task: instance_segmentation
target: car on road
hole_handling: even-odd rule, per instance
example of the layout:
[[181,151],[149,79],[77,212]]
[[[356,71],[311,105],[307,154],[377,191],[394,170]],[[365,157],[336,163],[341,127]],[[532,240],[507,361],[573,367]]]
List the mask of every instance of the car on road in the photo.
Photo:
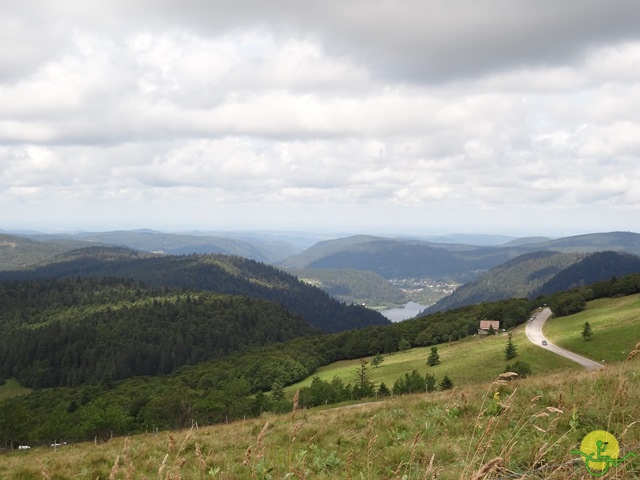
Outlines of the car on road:
[[543,340],[542,343],[543,346],[547,346],[547,341],[545,340]]

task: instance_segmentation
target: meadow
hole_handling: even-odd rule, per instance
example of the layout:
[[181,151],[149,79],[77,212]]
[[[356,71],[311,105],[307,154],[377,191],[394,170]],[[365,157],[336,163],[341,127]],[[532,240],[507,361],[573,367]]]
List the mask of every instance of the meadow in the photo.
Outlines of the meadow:
[[[624,360],[634,348],[635,344],[640,340],[640,296],[636,294],[624,297],[599,299],[589,302],[587,307],[584,311],[567,317],[552,318],[545,323],[544,334],[557,345],[597,361],[614,362]],[[592,332],[591,340],[587,341],[583,340],[582,333],[585,322],[589,322]]]
[[[524,325],[514,329],[511,333],[518,352],[517,358],[510,362],[505,361],[504,351],[508,337],[506,333],[489,336],[476,336],[453,342],[437,345],[438,352],[441,363],[432,367],[425,364],[432,347],[416,348],[383,356],[384,360],[377,368],[371,365],[372,356],[365,358],[369,363],[369,378],[377,386],[383,382],[391,389],[396,379],[415,369],[422,375],[429,373],[435,375],[438,382],[447,374],[455,385],[465,385],[490,381],[505,371],[506,364],[518,360],[525,361],[531,365],[533,375],[546,374],[563,371],[580,371],[582,367],[551,352],[530,343],[526,338]],[[356,379],[356,371],[360,366],[360,358],[334,363],[320,368],[314,375],[330,382],[336,376],[341,378],[346,383],[354,383]],[[284,389],[291,394],[302,387],[309,386],[313,376]]]

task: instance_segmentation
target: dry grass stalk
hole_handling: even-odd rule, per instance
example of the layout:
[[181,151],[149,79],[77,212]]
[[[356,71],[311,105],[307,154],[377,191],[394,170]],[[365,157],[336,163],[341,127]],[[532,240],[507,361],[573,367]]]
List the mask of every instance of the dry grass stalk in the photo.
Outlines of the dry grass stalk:
[[49,475],[45,467],[42,463],[40,463],[40,467],[42,476],[43,476],[43,480],[50,480],[51,477]]
[[436,471],[434,468],[433,463],[434,465],[435,454],[432,454],[429,463],[426,468],[424,478],[426,479],[428,475],[432,476],[432,478],[435,478]]
[[251,463],[252,453],[252,448],[250,444],[246,449],[243,460],[243,465],[244,465],[250,468],[252,467],[252,461]]
[[354,455],[353,451],[349,451],[347,458],[346,467],[345,465],[346,480],[351,480],[351,466],[353,461]]
[[180,446],[180,448],[178,451],[178,455],[184,451],[186,447],[188,440],[191,438],[192,432],[191,430],[186,436]]
[[256,453],[256,460],[258,461],[264,457],[265,451],[265,444],[264,440],[270,423],[268,420],[264,425],[258,436],[257,440]]
[[159,468],[158,473],[159,478],[162,478],[162,475],[167,466],[169,454],[167,453],[164,457],[162,462]]
[[503,459],[500,457],[496,457],[483,466],[472,478],[472,480],[481,480],[485,478],[492,470],[502,463]]
[[207,467],[206,460],[201,450],[199,443],[196,443],[195,446],[196,455],[198,459],[199,465],[202,470],[202,471],[206,471]]
[[[256,468],[259,462],[261,461],[265,454],[265,444],[264,440],[268,428],[270,423],[271,422],[267,421],[260,432],[257,438],[257,443],[255,449],[255,458],[252,454],[253,450],[250,445],[245,452],[243,461],[243,465],[244,465],[251,469],[251,473],[252,479],[256,474]],[[206,468],[206,462],[205,465]]]
[[298,410],[299,404],[299,390],[297,390],[294,395],[292,404],[293,403],[291,416],[291,420],[293,420],[295,416],[296,411]]
[[[394,470],[393,475],[398,477],[403,478],[407,477],[407,470],[412,463],[413,463],[416,456],[417,448],[420,443],[423,435],[419,432],[413,438],[411,453],[407,461],[401,461],[397,468]],[[430,467],[427,469],[430,470],[432,463],[433,465],[434,456],[433,454],[431,458]],[[400,471],[404,466],[404,474],[400,476]]]
[[134,480],[134,469],[132,460],[131,455],[131,450],[129,444],[129,438],[125,437],[124,445],[125,463],[126,467],[125,472],[125,480]]
[[[295,441],[297,433],[298,433],[302,426],[302,421],[298,421],[290,431],[290,438],[288,450],[288,473],[296,473],[292,471],[293,452],[293,445]],[[291,417],[291,421],[294,421],[295,414],[298,408],[299,394],[299,390],[297,390],[294,395],[293,399],[293,403]]]
[[300,430],[303,424],[303,422],[302,421],[298,421],[294,426],[291,432],[290,439],[291,443],[295,442],[297,435],[297,434]]
[[118,472],[119,468],[120,455],[117,455],[115,462],[112,468],[109,476],[109,480],[115,480],[116,476]]
[[637,423],[637,421],[635,421],[630,424],[626,426],[624,430],[620,436],[620,437],[624,437],[627,432],[628,432],[629,428],[633,426],[633,425]]

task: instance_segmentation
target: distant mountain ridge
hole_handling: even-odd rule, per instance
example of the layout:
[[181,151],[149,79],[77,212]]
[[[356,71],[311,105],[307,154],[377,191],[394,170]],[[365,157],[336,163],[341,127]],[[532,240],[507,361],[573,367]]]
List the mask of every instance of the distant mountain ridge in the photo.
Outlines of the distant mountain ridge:
[[[106,232],[47,233],[27,231],[10,233],[0,229],[0,270],[32,267],[46,261],[63,252],[84,247],[99,245],[121,246],[143,251],[179,255],[216,253],[239,256],[273,264],[302,251],[320,240],[323,235],[292,232],[226,232],[212,233],[202,232],[168,233],[147,229],[110,231]],[[13,245],[14,249],[2,248]]]
[[585,253],[609,250],[640,255],[640,234],[629,232],[610,232],[574,236],[550,240],[544,237],[533,237],[511,241],[499,246],[487,246],[435,243],[419,240],[392,239],[379,237],[357,236],[323,242],[312,247],[279,263],[282,267],[299,269],[312,268],[324,268],[369,270],[379,274],[388,279],[409,277],[456,278],[465,281],[473,280],[481,273],[526,253],[542,251],[555,251],[569,253]]

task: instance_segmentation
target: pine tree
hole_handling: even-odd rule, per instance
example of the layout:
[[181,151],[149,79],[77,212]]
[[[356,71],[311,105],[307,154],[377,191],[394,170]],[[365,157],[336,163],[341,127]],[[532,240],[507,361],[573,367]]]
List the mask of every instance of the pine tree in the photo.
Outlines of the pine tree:
[[504,351],[505,353],[505,360],[509,361],[517,356],[517,348],[515,344],[513,343],[512,336],[513,335],[509,334],[507,344]]
[[446,375],[445,375],[439,386],[441,391],[447,390],[453,388],[453,383],[450,378]]
[[427,360],[427,364],[430,366],[434,366],[440,364],[439,355],[437,351],[437,347],[433,346],[432,348],[431,346],[431,352]]
[[592,331],[589,322],[585,322],[584,327],[582,332],[582,336],[585,341],[589,341],[590,340],[592,336]]
[[380,364],[384,362],[384,357],[379,353],[375,355],[371,362],[374,367],[378,367]]
[[389,396],[391,393],[388,388],[384,382],[381,382],[378,388],[378,395],[381,396]]
[[284,397],[284,389],[283,391],[284,386],[283,382],[279,379],[276,379],[273,384],[271,388],[272,394],[273,399],[278,401],[283,399]]
[[368,366],[367,368],[368,363],[365,359],[361,359],[360,367],[356,369],[356,373],[357,379],[356,384],[353,389],[355,398],[361,398],[373,396],[374,392],[374,386],[369,377]]
[[433,374],[429,374],[427,373],[425,377],[425,382],[426,392],[432,392],[436,390],[436,386],[437,382],[436,383],[436,378]]
[[403,337],[399,342],[398,347],[398,349],[402,351],[403,352],[405,352],[412,347],[410,343],[407,339]]

